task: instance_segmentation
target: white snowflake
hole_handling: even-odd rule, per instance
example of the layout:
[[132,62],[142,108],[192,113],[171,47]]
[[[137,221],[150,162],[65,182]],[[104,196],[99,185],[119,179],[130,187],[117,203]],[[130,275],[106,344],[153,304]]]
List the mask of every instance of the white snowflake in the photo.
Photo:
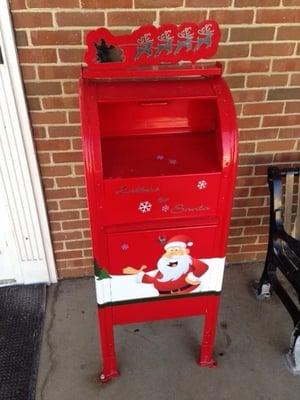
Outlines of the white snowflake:
[[170,206],[166,204],[161,207],[162,212],[168,212],[170,208]]
[[163,160],[164,158],[164,156],[160,154],[159,153],[156,157],[157,160]]
[[145,213],[150,212],[151,210],[152,204],[148,201],[143,201],[142,203],[141,201],[138,208],[140,212]]
[[202,190],[206,188],[207,186],[207,181],[203,180],[199,180],[201,181],[198,181],[197,186],[199,190]]
[[129,247],[128,243],[124,243],[121,245],[121,249],[124,251],[126,251],[130,248]]
[[175,159],[169,159],[169,164],[174,165],[178,164],[177,163],[177,160]]

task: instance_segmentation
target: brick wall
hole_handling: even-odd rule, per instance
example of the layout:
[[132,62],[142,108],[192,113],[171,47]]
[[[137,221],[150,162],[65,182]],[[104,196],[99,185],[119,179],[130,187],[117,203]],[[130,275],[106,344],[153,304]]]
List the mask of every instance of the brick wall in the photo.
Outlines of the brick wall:
[[266,247],[268,216],[268,204],[265,173],[267,164],[290,165],[300,161],[300,100],[300,0],[10,0],[19,56],[48,209],[59,277],[81,276],[91,273],[91,246],[83,172],[80,133],[80,120],[78,108],[78,81],[80,66],[83,59],[86,32],[96,27],[107,26],[118,32],[127,32],[140,24],[191,21],[200,21],[206,18],[216,19],[220,24],[222,31],[222,41],[216,57],[224,64],[226,79],[232,90],[239,120],[240,136],[240,162],[227,259],[233,262],[263,259]]

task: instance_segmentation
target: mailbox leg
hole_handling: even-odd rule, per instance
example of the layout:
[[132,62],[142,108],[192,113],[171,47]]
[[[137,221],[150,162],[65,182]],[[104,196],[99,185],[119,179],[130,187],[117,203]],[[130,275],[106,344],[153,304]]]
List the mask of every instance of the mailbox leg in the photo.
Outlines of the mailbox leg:
[[219,296],[211,296],[207,302],[204,325],[202,342],[201,344],[198,364],[202,367],[208,367],[212,368],[218,366],[212,355],[216,329],[220,299]]
[[100,376],[100,381],[104,383],[115,377],[119,375],[119,371],[117,369],[116,357],[114,343],[113,325],[112,318],[112,312],[111,307],[107,307],[103,308],[98,308],[98,316],[100,339],[100,345],[102,352],[102,370]]

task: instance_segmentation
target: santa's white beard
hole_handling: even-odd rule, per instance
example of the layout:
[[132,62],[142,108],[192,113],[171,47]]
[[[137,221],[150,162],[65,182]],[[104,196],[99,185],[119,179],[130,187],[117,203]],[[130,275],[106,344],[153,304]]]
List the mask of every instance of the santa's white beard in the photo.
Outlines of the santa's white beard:
[[[157,266],[162,275],[162,278],[158,279],[158,281],[163,282],[174,281],[181,277],[184,274],[188,272],[189,268],[189,266],[192,262],[191,258],[190,256],[186,254],[186,255],[167,257],[161,257],[158,262]],[[171,262],[177,262],[179,263],[175,266],[171,266],[167,265]]]

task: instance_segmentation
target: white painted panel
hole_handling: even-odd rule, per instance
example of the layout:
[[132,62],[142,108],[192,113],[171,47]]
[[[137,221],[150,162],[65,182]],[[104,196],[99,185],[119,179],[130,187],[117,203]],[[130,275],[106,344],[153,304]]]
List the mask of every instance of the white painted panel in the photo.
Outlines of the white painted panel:
[[8,238],[11,231],[15,250],[10,252],[16,255],[16,265],[12,262],[11,268],[15,272],[5,271],[6,275],[15,276],[17,283],[56,282],[56,272],[46,212],[31,131],[20,72],[16,52],[8,2],[3,2],[0,15],[0,44],[4,61],[0,66],[0,169],[7,216],[10,226],[3,229],[2,236]]

